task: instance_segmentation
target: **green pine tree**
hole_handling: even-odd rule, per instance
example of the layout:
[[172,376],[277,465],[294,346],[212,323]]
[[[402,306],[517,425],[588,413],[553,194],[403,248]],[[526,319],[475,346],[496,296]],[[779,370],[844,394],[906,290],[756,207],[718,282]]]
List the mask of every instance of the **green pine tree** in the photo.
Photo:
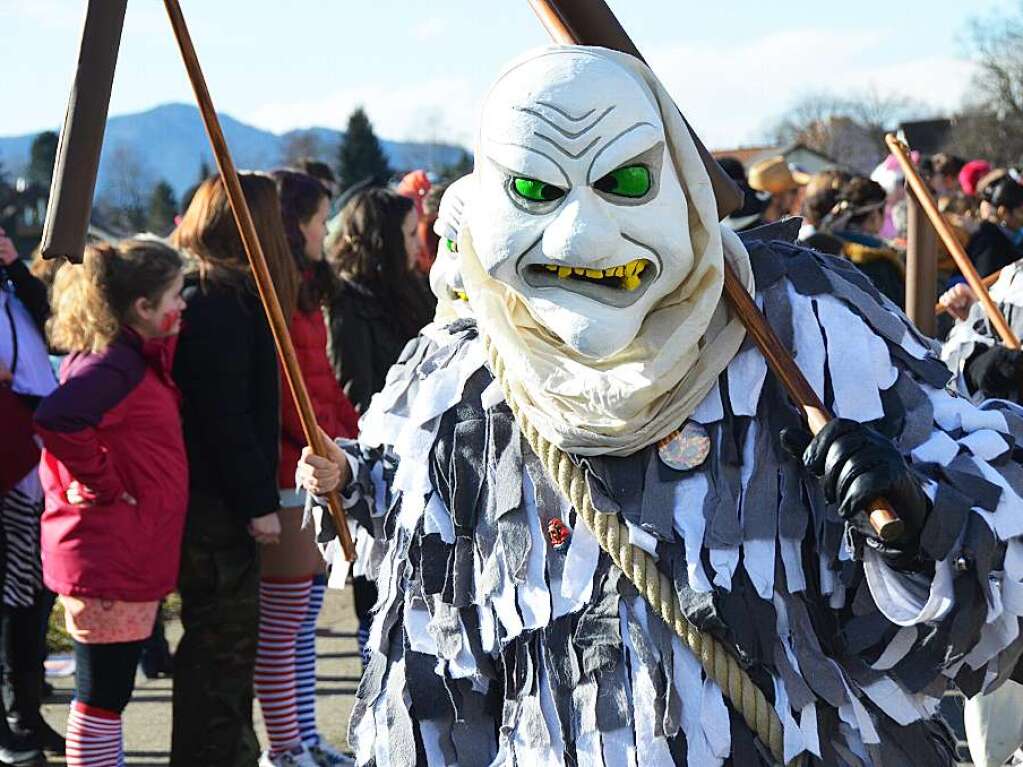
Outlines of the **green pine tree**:
[[27,171],[29,181],[49,189],[54,168],[59,137],[57,133],[52,131],[45,131],[37,135],[31,144],[29,165]]
[[458,159],[455,163],[443,166],[439,173],[442,182],[449,183],[472,172],[474,165],[473,156],[467,151],[463,149]]
[[357,107],[349,118],[345,136],[340,145],[339,153],[338,176],[339,186],[342,191],[367,178],[377,178],[386,179],[391,173],[387,159],[373,130],[370,121],[362,107]]
[[177,212],[177,202],[173,189],[168,182],[162,179],[154,187],[149,198],[146,215],[146,227],[148,231],[162,236],[168,234],[173,227],[175,216]]

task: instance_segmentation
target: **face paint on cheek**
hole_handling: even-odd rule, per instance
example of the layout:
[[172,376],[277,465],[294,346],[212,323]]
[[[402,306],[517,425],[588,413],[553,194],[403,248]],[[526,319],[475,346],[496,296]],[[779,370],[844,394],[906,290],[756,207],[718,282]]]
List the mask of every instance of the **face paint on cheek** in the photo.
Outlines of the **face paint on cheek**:
[[166,313],[161,320],[160,327],[161,334],[171,334],[177,327],[181,318],[181,311],[174,309]]

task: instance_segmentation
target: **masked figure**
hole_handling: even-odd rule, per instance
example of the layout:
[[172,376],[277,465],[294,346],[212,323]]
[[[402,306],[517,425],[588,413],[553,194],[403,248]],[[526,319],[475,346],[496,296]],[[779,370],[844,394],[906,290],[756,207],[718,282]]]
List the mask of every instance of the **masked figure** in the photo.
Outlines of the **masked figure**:
[[464,176],[451,183],[441,198],[437,218],[434,224],[434,232],[439,238],[438,250],[429,275],[430,287],[437,300],[435,323],[444,323],[471,315],[459,264],[458,251],[458,234],[461,228],[465,209],[463,193],[472,183],[471,176]]
[[[983,305],[974,299],[966,317],[952,328],[942,349],[942,357],[957,379],[958,387],[963,394],[979,404],[990,398],[1007,399],[1019,403],[1023,378],[1023,353],[1005,347],[987,318]],[[990,289],[990,295],[1016,335],[1023,333],[1023,262],[1016,262],[1005,267]],[[973,301],[972,291],[966,291],[966,295]]]
[[[459,191],[465,204],[457,239],[460,270],[473,315],[411,342],[361,423],[360,440],[339,443],[347,512],[376,537],[371,564],[380,594],[369,644],[372,653],[349,729],[360,765],[755,765],[795,759],[826,765],[940,765],[952,763],[950,740],[934,716],[940,697],[952,681],[971,694],[1007,678],[1020,651],[1023,506],[1020,466],[1012,455],[1023,424],[1015,409],[994,405],[982,410],[944,390],[950,376],[928,341],[849,264],[793,245],[795,227],[780,225],[737,236],[719,226],[710,181],[678,111],[651,72],[635,59],[601,49],[562,46],[531,54],[506,69],[485,99],[472,176]],[[819,395],[839,417],[811,442],[786,394],[721,294],[727,258]],[[897,541],[880,542],[863,513],[878,495],[891,500],[907,530]],[[685,641],[683,617],[725,653],[707,667]],[[730,659],[746,681],[723,691],[713,667]],[[770,737],[746,705],[758,695],[778,731]],[[336,555],[330,519],[321,519],[320,540]],[[309,488],[328,489],[307,463]]]

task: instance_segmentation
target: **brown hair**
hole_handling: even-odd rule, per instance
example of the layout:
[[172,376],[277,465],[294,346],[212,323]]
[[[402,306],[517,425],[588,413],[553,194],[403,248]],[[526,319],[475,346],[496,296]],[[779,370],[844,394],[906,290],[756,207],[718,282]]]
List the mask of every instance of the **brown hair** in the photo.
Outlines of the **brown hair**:
[[838,195],[838,203],[844,203],[854,212],[847,222],[849,226],[861,226],[868,217],[876,210],[882,209],[887,199],[887,194],[882,186],[866,176],[855,176],[842,187]]
[[54,281],[57,273],[67,260],[62,256],[46,259],[42,258],[41,245],[33,251],[29,269],[30,273],[42,282],[46,287],[48,291],[52,290]]
[[87,247],[82,264],[65,263],[58,271],[53,284],[52,315],[48,323],[48,333],[52,346],[63,351],[101,351],[116,337],[123,325],[132,320],[132,306],[139,297],[155,303],[179,274],[183,266],[182,258],[176,251],[154,238],[126,240],[116,245],[104,244]]
[[414,208],[412,200],[385,188],[369,188],[356,193],[342,209],[339,230],[328,245],[327,256],[341,278],[369,289],[388,310],[387,314],[394,326],[410,338],[432,319],[429,302],[413,269],[409,267],[402,228],[405,218]]
[[[175,231],[171,234],[171,241],[191,258],[202,283],[224,285],[240,291],[256,291],[242,241],[221,179],[218,174],[201,183]],[[253,219],[260,244],[286,320],[290,322],[296,306],[299,278],[286,238],[275,183],[267,175],[255,173],[239,173],[239,180]]]
[[297,303],[298,310],[304,313],[316,311],[332,297],[336,287],[334,275],[324,257],[317,261],[311,261],[306,255],[306,238],[300,227],[315,215],[323,201],[330,199],[329,193],[317,179],[305,173],[285,169],[274,171],[271,175],[276,184],[281,207],[281,213],[284,230],[299,276]]
[[964,166],[965,161],[957,156],[945,153],[937,153],[932,158],[932,171],[933,175],[941,175],[955,179]]

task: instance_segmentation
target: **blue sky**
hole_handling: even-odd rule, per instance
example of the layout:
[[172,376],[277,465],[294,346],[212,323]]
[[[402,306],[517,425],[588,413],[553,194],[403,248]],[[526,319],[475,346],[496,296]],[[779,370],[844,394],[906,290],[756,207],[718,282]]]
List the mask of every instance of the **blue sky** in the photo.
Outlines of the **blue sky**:
[[[547,40],[525,0],[371,0],[181,0],[217,109],[274,132],[317,124],[340,128],[355,104],[364,104],[379,133],[387,138],[471,141],[479,98],[504,62]],[[958,104],[973,71],[962,44],[962,33],[970,16],[1001,5],[991,0],[860,0],[850,3],[792,0],[777,4],[753,0],[610,0],[611,6],[707,144],[717,148],[757,142],[773,118],[803,94],[827,88],[840,93],[872,87],[882,93],[899,92],[943,110]],[[84,0],[0,0],[0,135],[26,133],[56,126],[62,117],[75,61]],[[110,113],[136,112],[166,101],[193,100],[160,0],[130,0]]]

